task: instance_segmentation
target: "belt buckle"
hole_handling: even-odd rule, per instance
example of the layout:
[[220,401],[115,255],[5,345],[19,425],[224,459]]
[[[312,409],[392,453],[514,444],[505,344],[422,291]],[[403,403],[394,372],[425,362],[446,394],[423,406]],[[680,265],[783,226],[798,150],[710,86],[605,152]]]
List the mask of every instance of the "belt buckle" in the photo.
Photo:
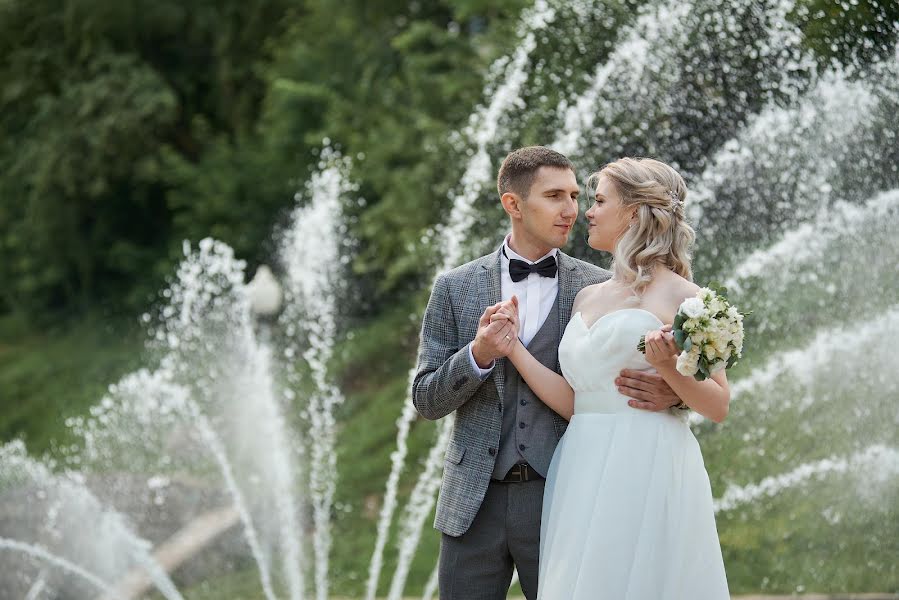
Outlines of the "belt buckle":
[[509,474],[514,476],[514,482],[524,482],[529,480],[528,475],[528,464],[517,463],[513,468],[512,472]]

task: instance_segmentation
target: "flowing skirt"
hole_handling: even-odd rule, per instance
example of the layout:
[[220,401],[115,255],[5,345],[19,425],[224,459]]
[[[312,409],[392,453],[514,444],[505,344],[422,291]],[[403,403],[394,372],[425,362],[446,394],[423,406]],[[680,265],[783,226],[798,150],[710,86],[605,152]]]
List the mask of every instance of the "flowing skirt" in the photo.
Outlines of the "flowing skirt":
[[543,600],[729,600],[724,566],[715,524],[711,488],[698,443],[688,425],[672,414],[634,412],[622,414],[587,413],[575,414],[553,457],[546,482],[542,517],[538,597]]

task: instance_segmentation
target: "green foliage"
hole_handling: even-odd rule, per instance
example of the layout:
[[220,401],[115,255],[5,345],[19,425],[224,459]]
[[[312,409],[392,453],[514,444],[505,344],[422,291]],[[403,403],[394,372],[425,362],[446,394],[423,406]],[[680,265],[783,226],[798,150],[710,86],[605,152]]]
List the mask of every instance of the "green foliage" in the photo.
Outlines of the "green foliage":
[[0,143],[0,273],[10,284],[0,296],[0,311],[16,309],[30,315],[91,304],[104,299],[132,311],[143,309],[177,259],[182,240],[213,236],[227,242],[252,265],[272,257],[271,229],[283,222],[325,136],[356,158],[366,204],[346,209],[355,222],[361,257],[353,265],[362,287],[377,306],[419,287],[426,267],[418,253],[422,233],[443,216],[448,193],[456,178],[447,131],[460,127],[479,98],[486,64],[516,40],[509,32],[523,3],[475,1],[409,4],[399,1],[295,4],[277,0],[216,3],[145,3],[73,2],[61,12],[52,1],[9,2],[0,7],[0,51],[9,58],[0,69],[6,85],[0,100],[5,135]]
[[[15,309],[33,316],[55,310],[87,306],[105,298],[119,306],[144,307],[149,293],[160,286],[160,273],[170,271],[172,250],[180,245],[182,201],[168,197],[188,164],[196,162],[212,142],[252,129],[264,91],[263,80],[255,74],[259,57],[265,56],[265,40],[277,34],[286,3],[264,0],[247,3],[199,3],[188,9],[178,2],[147,3],[69,2],[62,9],[55,1],[7,2],[0,7],[0,52],[5,58],[0,74],[6,84],[0,97],[0,122],[6,135],[0,141],[0,274],[6,280],[0,310]],[[238,211],[225,210],[225,223],[244,218]],[[218,160],[219,174],[232,172]],[[253,232],[256,243],[264,235],[260,228]]]
[[428,250],[421,245],[421,234],[444,215],[449,192],[459,173],[450,167],[459,160],[446,135],[464,124],[471,109],[480,99],[482,73],[495,50],[484,52],[484,43],[496,44],[487,33],[470,33],[477,27],[494,26],[501,31],[517,4],[463,2],[457,10],[452,4],[389,2],[363,4],[312,3],[303,18],[285,38],[270,70],[271,85],[261,129],[266,142],[286,156],[306,157],[326,136],[356,159],[364,205],[346,207],[347,216],[356,223],[352,233],[358,242],[359,256],[352,266],[361,286],[378,307],[419,288],[428,270]]
[[23,437],[31,454],[39,455],[72,442],[73,438],[64,425],[66,418],[85,414],[88,408],[97,402],[109,385],[125,373],[137,367],[143,353],[142,337],[136,323],[94,313],[70,323],[57,324],[40,333],[33,333],[29,325],[9,316],[0,318],[0,339],[9,340],[0,343],[0,441]]
[[899,4],[892,0],[853,0],[849,2],[835,2],[831,0],[801,0],[790,15],[803,31],[805,45],[813,50],[822,63],[833,62],[860,65],[884,58],[892,52],[899,32]]

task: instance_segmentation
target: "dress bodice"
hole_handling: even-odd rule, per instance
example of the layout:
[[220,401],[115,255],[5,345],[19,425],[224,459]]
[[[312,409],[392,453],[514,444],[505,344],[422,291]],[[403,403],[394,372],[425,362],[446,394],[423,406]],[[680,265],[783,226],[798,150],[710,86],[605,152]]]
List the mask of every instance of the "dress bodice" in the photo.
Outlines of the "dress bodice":
[[575,313],[567,326],[559,347],[559,359],[562,372],[575,392],[575,414],[590,413],[618,413],[634,411],[644,412],[627,405],[628,398],[618,392],[614,381],[622,369],[631,369],[655,372],[643,354],[637,348],[641,336],[664,325],[653,313],[638,308],[626,308],[613,311],[601,317],[588,328],[580,312]]

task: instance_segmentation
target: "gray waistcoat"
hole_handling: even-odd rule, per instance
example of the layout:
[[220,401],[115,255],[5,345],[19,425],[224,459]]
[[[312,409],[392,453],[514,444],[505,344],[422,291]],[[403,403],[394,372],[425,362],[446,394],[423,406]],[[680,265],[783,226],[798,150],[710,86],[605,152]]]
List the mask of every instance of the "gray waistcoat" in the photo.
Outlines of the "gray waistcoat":
[[[553,420],[554,412],[541,401],[526,384],[510,361],[505,360],[505,383],[503,403],[503,416],[500,443],[492,478],[501,480],[514,464],[527,461],[538,473],[545,477],[558,440],[558,435]],[[553,308],[537,333],[527,346],[529,352],[546,367],[555,371],[558,361],[559,317],[558,294]]]

